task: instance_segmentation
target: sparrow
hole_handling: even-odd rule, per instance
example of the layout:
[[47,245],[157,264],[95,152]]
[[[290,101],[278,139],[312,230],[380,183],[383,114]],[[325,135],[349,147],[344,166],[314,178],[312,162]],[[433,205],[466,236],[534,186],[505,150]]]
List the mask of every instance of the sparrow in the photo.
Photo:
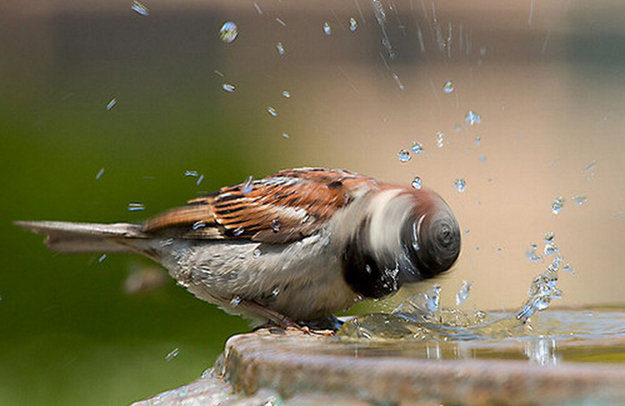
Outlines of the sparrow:
[[139,253],[161,263],[175,280],[198,298],[217,305],[229,313],[241,315],[258,325],[270,323],[285,327],[333,319],[334,313],[345,310],[361,300],[382,298],[396,292],[401,286],[432,278],[448,270],[460,255],[461,240],[458,222],[447,203],[434,191],[384,183],[373,178],[344,170],[316,168],[301,168],[281,171],[268,177],[222,188],[218,191],[189,201],[187,205],[175,208],[139,224],[116,223],[108,224],[49,221],[19,221],[14,224],[47,236],[46,243],[51,250],[63,253]]

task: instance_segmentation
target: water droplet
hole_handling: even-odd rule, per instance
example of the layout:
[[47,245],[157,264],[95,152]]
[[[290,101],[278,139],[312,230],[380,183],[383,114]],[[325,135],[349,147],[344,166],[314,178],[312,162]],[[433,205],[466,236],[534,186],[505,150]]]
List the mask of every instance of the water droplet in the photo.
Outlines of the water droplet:
[[411,185],[414,189],[418,190],[422,188],[422,181],[420,177],[419,176],[415,176],[417,177],[414,177],[411,183]]
[[537,253],[536,252],[537,246],[536,244],[532,244],[528,250],[526,252],[526,258],[532,262],[538,262],[543,260],[543,258]]
[[285,26],[287,25],[286,22],[285,22],[281,19],[278,17],[277,16],[275,20],[276,20],[280,25]]
[[416,142],[416,141],[412,143],[411,149],[414,154],[420,154],[424,152],[423,146],[418,142]]
[[274,233],[278,233],[279,232],[281,228],[281,224],[279,220],[277,219],[273,219],[270,224],[270,226]]
[[283,133],[282,136],[287,139],[291,138],[290,137],[289,134],[285,133]]
[[194,223],[193,222],[192,228],[193,230],[197,230],[198,229],[206,226],[206,224],[203,220],[199,220]]
[[466,183],[464,179],[462,178],[457,178],[454,183],[454,187],[460,192],[464,192],[466,188]]
[[231,21],[226,21],[222,26],[219,31],[220,37],[223,41],[227,43],[231,43],[237,38],[238,34],[238,28],[235,23]]
[[245,231],[244,227],[240,226],[233,230],[233,235],[236,237],[242,235]]
[[280,291],[279,287],[277,287],[272,290],[272,294],[273,296],[277,296],[280,292]]
[[98,260],[99,263],[101,263],[107,258],[107,254],[104,254],[100,256]]
[[179,353],[179,348],[174,348],[172,351],[167,354],[165,358],[167,362],[169,362],[175,358]]
[[480,136],[476,136],[475,141],[476,146],[479,146],[481,143],[481,138]]
[[268,113],[273,117],[277,117],[278,115],[277,111],[273,107],[269,106],[267,109]]
[[486,159],[485,155],[481,155],[479,158],[479,161],[483,163],[484,161],[485,163]]
[[116,106],[117,102],[117,100],[116,98],[112,98],[108,103],[106,107],[106,110],[109,111]]
[[586,166],[583,170],[583,172],[587,173],[592,171],[597,168],[597,163],[596,161],[592,161],[591,163]]
[[547,255],[551,255],[555,254],[559,252],[558,248],[554,241],[553,240],[545,244],[544,250],[544,254]]
[[196,182],[197,187],[198,186],[203,182],[204,178],[204,174],[201,174]]
[[249,194],[253,189],[253,180],[252,176],[249,176],[244,182],[241,186],[241,188],[240,189],[242,194],[245,195]]
[[105,171],[104,167],[103,169],[102,167],[96,175],[95,179],[98,180],[101,178]]
[[198,172],[193,170],[187,170],[184,172],[184,176],[187,177],[198,177]]
[[400,162],[404,163],[409,161],[411,158],[411,156],[409,151],[404,149],[401,149],[398,153],[398,157],[400,161]]
[[566,263],[565,265],[564,263],[562,270],[566,272],[570,273],[574,275],[575,273],[575,271],[572,266],[568,263]]
[[145,206],[141,203],[129,203],[128,206],[128,211],[136,211],[145,210]]
[[472,287],[473,283],[472,281],[466,282],[468,281],[463,281],[463,285],[462,286],[459,290],[456,295],[456,305],[459,306],[465,303],[469,296],[471,287]]
[[356,19],[352,17],[349,22],[349,30],[353,32],[357,30],[359,25]]
[[255,258],[259,258],[262,254],[261,250],[257,248],[253,250],[253,257]]
[[234,296],[230,301],[230,306],[234,308],[238,306],[242,301],[241,297],[237,296]]
[[134,0],[131,4],[131,9],[137,13],[143,16],[147,16],[149,15],[149,11],[147,7],[138,1]]
[[164,247],[173,245],[174,241],[173,238],[168,238],[160,243],[160,247]]
[[287,99],[289,99],[291,96],[290,92],[286,90],[285,89],[282,93],[282,96]]
[[285,54],[285,50],[283,44],[280,42],[279,41],[276,45],[276,48],[280,56]]
[[233,93],[235,90],[235,86],[229,83],[223,83],[222,85],[222,89],[227,92],[229,93]]
[[439,132],[436,133],[437,144],[438,148],[442,148],[446,143],[446,137],[444,133],[439,131]]
[[393,73],[391,76],[401,91],[405,89],[405,87],[396,73]]
[[475,112],[471,110],[469,111],[468,111],[465,117],[465,121],[470,125],[479,124],[481,123],[482,119],[481,115],[480,115]]
[[553,214],[557,215],[563,209],[565,202],[565,198],[562,196],[557,196],[553,201],[551,205],[552,211]]
[[331,34],[331,26],[329,22],[325,22],[323,25],[323,30],[326,35],[330,36]]
[[431,288],[424,292],[424,296],[426,301],[427,308],[430,312],[434,313],[438,311],[440,303],[440,296],[441,286],[438,284],[434,284]]
[[447,81],[444,83],[443,90],[445,93],[449,93],[453,92],[454,88],[454,85],[452,81]]
[[572,197],[572,199],[577,206],[581,206],[582,205],[587,201],[587,197],[583,195],[576,195]]

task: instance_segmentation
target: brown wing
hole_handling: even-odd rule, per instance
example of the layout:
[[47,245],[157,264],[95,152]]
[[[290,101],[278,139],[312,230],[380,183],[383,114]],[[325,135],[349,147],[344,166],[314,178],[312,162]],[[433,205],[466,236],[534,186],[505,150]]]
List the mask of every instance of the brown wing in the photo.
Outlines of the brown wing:
[[149,221],[145,228],[145,232],[170,232],[176,236],[187,238],[222,239],[250,239],[256,241],[271,243],[281,243],[298,240],[317,231],[326,219],[333,215],[337,210],[351,202],[358,192],[375,187],[377,182],[371,178],[346,171],[309,168],[302,168],[283,171],[271,176],[248,183],[222,188],[219,192],[189,201],[189,205],[173,209]]

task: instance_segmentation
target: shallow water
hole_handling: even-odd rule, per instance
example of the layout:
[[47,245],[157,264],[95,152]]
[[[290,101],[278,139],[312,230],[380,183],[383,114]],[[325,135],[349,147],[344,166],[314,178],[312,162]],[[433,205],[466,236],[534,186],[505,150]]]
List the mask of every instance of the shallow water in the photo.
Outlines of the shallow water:
[[372,314],[355,318],[346,323],[337,336],[341,341],[362,344],[357,355],[366,357],[401,356],[440,360],[463,359],[485,359],[524,360],[543,365],[554,365],[565,362],[625,363],[625,308],[609,309],[553,310],[537,313],[525,322],[519,321],[514,313],[495,313],[485,312],[465,313],[455,309],[445,309],[438,312],[432,317],[425,317],[420,322],[398,313],[390,314]]

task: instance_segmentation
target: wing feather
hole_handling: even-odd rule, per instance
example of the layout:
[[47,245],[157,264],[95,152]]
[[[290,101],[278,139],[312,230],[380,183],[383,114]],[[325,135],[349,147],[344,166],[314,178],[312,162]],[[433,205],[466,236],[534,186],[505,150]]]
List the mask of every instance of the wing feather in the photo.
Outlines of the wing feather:
[[188,205],[173,209],[148,221],[144,230],[149,233],[169,232],[176,231],[176,236],[186,238],[227,239],[249,239],[255,241],[270,243],[282,243],[299,240],[318,231],[322,224],[338,210],[348,204],[358,195],[376,186],[377,182],[372,178],[346,171],[311,168],[302,168],[282,171],[268,177],[251,182],[222,188],[219,192],[191,200]]

